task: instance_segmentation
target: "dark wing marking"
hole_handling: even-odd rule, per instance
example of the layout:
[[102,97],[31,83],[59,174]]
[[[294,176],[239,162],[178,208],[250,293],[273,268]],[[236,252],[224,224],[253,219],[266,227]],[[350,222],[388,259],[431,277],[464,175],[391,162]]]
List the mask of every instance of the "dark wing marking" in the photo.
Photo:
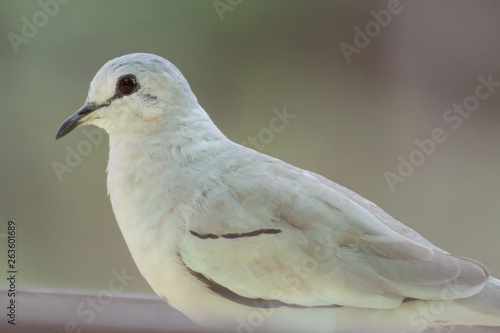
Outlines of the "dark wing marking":
[[209,289],[220,296],[229,300],[236,303],[251,307],[260,308],[275,308],[280,307],[303,308],[337,308],[343,306],[332,304],[333,305],[313,306],[302,306],[302,305],[286,303],[279,300],[271,299],[253,298],[249,298],[242,296],[219,284],[211,280],[202,274],[198,272],[192,270],[186,266],[189,273],[195,277],[200,281],[206,285]]
[[281,232],[281,230],[279,229],[260,229],[251,232],[241,233],[231,233],[219,235],[217,235],[209,233],[205,234],[201,234],[191,230],[190,231],[191,234],[201,239],[217,239],[220,237],[230,239],[245,237],[250,237],[257,236],[263,234],[277,234]]

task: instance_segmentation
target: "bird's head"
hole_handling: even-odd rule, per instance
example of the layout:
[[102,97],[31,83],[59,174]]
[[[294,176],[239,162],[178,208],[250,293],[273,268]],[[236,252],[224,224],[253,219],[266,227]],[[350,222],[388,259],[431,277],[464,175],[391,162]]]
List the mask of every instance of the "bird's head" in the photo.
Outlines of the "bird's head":
[[178,110],[186,110],[195,109],[198,103],[187,81],[175,66],[161,57],[152,54],[140,53],[135,53],[116,58],[106,63],[96,74],[90,85],[88,96],[84,105],[76,112],[62,123],[56,136],[56,140],[64,136],[80,125],[87,124],[93,124],[105,129],[108,133],[132,131],[153,129],[160,122],[168,121],[168,115]]

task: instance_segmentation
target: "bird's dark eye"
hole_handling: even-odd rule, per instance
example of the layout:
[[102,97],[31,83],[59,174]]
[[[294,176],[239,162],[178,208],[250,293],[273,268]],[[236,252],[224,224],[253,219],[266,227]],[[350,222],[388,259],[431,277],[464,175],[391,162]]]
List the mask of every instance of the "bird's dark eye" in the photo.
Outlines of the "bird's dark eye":
[[119,79],[118,85],[118,89],[121,93],[125,95],[129,95],[136,91],[138,86],[138,83],[134,75],[127,75]]

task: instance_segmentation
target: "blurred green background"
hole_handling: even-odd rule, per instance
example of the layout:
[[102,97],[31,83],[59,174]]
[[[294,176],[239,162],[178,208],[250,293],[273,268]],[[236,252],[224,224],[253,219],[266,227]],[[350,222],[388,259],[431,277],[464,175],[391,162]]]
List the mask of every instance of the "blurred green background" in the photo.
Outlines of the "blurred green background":
[[[339,44],[355,45],[355,26],[364,31],[366,24],[375,20],[373,14],[387,9],[388,1],[221,1],[229,7],[219,14],[212,1],[64,1],[46,9],[51,0],[34,1],[0,0],[0,264],[0,285],[5,285],[6,242],[5,236],[7,221],[12,218],[17,224],[18,286],[98,290],[106,287],[114,268],[138,277],[127,286],[125,291],[153,293],[137,271],[118,228],[106,192],[107,137],[59,181],[53,169],[53,162],[65,164],[67,149],[76,149],[85,138],[81,128],[56,143],[53,139],[60,124],[84,103],[89,83],[99,68],[111,58],[134,52],[155,53],[170,60],[182,71],[205,110],[229,138],[240,143],[268,128],[274,109],[285,109],[296,117],[264,147],[263,152],[327,177],[363,195],[446,251],[479,260],[500,278],[500,174],[500,90],[491,94],[455,131],[442,118],[448,108],[474,93],[480,75],[500,81],[500,1],[401,1],[398,13],[377,31],[374,24],[369,44],[352,54],[348,64]],[[388,171],[397,173],[399,154],[407,158],[416,148],[414,140],[428,138],[434,128],[443,128],[448,138],[392,192],[383,174]]]

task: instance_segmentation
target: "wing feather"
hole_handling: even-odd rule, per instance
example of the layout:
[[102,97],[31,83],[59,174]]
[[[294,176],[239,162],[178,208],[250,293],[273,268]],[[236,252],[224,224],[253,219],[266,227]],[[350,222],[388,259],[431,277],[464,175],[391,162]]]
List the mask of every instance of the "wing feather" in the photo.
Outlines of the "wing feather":
[[[407,297],[432,300],[470,297],[482,289],[488,276],[487,270],[481,265],[471,260],[450,255],[436,247],[412,230],[399,223],[375,205],[356,194],[318,175],[295,168],[277,160],[269,159],[268,163],[253,165],[250,161],[246,167],[225,175],[224,186],[213,188],[189,219],[180,252],[182,259],[191,270],[243,297],[254,299],[272,299],[275,294],[283,295],[281,302],[305,306],[321,306],[336,305],[375,308],[395,308]],[[243,236],[229,238],[219,237],[200,238],[194,235],[223,235],[230,233]],[[272,233],[260,233],[256,230],[276,230]]]

